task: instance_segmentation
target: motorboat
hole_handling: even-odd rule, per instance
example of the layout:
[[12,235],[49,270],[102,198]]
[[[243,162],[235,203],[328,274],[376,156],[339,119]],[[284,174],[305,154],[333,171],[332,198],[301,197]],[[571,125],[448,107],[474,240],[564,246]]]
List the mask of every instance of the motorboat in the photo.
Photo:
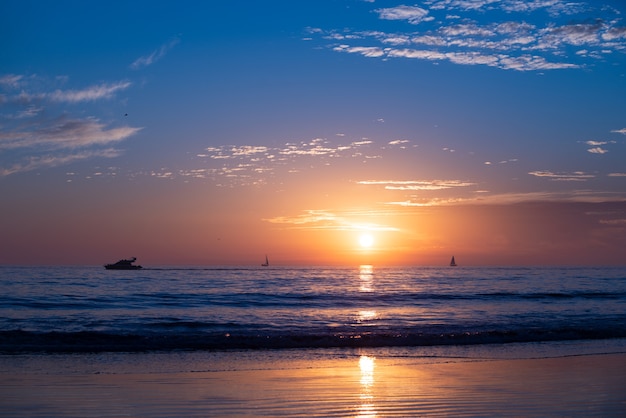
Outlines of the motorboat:
[[135,270],[142,269],[142,265],[136,265],[132,264],[136,261],[136,257],[132,257],[131,259],[122,259],[115,263],[104,265],[105,269],[112,270]]

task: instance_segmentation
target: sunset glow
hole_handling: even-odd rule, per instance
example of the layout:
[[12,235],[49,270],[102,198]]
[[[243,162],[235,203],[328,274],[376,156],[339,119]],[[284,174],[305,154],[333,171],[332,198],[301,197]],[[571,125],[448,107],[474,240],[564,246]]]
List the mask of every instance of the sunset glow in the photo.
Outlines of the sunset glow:
[[95,264],[135,255],[145,265],[258,265],[267,253],[273,265],[446,265],[453,253],[467,265],[588,264],[623,264],[626,241],[626,82],[626,7],[618,1],[546,2],[487,1],[467,2],[429,1],[410,6],[372,1],[245,2],[237,7],[227,1],[187,7],[155,8],[141,2],[125,5],[123,14],[105,2],[31,4],[10,0],[2,5],[6,44],[0,76],[0,220],[0,264]]

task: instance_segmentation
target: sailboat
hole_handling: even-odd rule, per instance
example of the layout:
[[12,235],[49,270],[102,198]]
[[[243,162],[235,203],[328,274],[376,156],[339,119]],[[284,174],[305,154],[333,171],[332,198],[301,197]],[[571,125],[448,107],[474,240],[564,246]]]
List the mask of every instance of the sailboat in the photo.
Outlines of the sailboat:
[[265,257],[265,262],[260,265],[266,267],[269,266],[269,263],[267,255]]
[[456,261],[455,263],[455,258],[453,255],[452,258],[450,262],[450,266],[457,266]]

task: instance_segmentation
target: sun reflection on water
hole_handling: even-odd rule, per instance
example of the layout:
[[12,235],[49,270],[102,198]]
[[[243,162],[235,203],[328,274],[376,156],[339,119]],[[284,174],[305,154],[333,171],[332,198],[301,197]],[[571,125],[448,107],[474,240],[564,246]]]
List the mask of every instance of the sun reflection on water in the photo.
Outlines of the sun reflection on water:
[[359,268],[360,287],[360,291],[368,293],[373,291],[373,280],[374,274],[372,265],[361,265]]
[[375,382],[374,376],[375,358],[370,356],[362,355],[359,360],[361,390],[360,397],[360,403],[357,417],[363,418],[373,418],[377,416],[377,414],[374,403],[374,397],[372,393],[372,388]]

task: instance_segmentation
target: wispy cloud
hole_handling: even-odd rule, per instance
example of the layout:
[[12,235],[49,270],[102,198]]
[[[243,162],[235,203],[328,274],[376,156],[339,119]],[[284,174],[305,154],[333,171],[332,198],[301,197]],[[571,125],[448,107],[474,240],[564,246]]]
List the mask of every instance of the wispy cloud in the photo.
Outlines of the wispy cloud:
[[38,80],[38,83],[27,83],[27,78],[21,75],[11,75],[2,77],[4,82],[0,80],[0,86],[7,90],[6,95],[8,103],[16,103],[22,107],[29,106],[34,102],[40,102],[45,101],[49,102],[75,104],[85,102],[91,102],[100,100],[113,98],[116,94],[129,88],[133,84],[129,81],[120,81],[109,83],[103,83],[97,84],[81,89],[55,89],[50,91],[42,90],[40,83],[46,84],[46,80]]
[[81,160],[89,159],[97,157],[104,158],[111,158],[118,157],[122,151],[111,148],[100,150],[86,150],[76,153],[68,154],[31,156],[22,161],[15,163],[8,167],[0,167],[0,178],[9,175],[41,169],[45,169],[65,165]]
[[6,132],[0,132],[0,150],[5,150],[21,148],[28,148],[65,149],[83,148],[97,145],[105,145],[123,140],[137,133],[142,128],[123,127],[107,129],[106,125],[94,118],[82,119],[70,119],[63,116],[55,120],[26,125],[26,129]]
[[406,180],[402,181],[394,180],[365,180],[361,181],[358,181],[358,184],[367,185],[373,185],[382,186],[388,190],[440,190],[461,187],[467,187],[476,185],[476,183],[457,180]]
[[65,91],[59,90],[46,94],[46,97],[53,101],[72,103],[76,103],[90,101],[94,101],[102,99],[110,99],[118,92],[126,89],[131,86],[131,83],[127,81],[120,81],[122,82],[110,83],[105,83],[93,86],[80,90],[67,90]]
[[555,173],[551,171],[543,170],[537,171],[532,171],[527,174],[538,177],[546,178],[553,181],[586,181],[597,176],[580,171],[568,173]]
[[180,37],[176,37],[171,40],[160,47],[148,55],[137,58],[130,66],[131,69],[137,70],[151,65],[155,63],[165,56],[170,50],[180,42]]
[[23,75],[8,74],[6,75],[0,76],[0,86],[12,88],[18,88],[23,77]]
[[[580,68],[599,60],[605,60],[613,53],[626,54],[626,26],[621,26],[621,16],[615,9],[594,3],[559,0],[536,0],[532,1],[510,0],[434,0],[424,2],[422,6],[399,6],[374,10],[382,20],[390,20],[410,23],[410,27],[399,25],[396,33],[375,28],[365,31],[312,29],[311,34],[326,40],[334,51],[362,55],[369,58],[390,59],[413,59],[439,62],[446,61],[462,65],[481,65],[521,71],[547,70]],[[574,23],[573,19],[579,15],[581,21]],[[537,21],[538,16],[544,19]]]
[[562,191],[558,192],[550,191],[526,192],[512,193],[498,193],[490,194],[482,193],[467,197],[442,198],[424,197],[412,197],[402,201],[391,201],[386,203],[386,205],[404,207],[408,208],[415,207],[450,206],[459,205],[508,205],[532,202],[580,202],[591,203],[614,202],[626,202],[626,197],[623,193],[609,192],[603,192],[588,190],[575,190],[573,191]]
[[369,210],[360,212],[350,211],[343,211],[337,212],[329,210],[320,210],[312,209],[303,211],[299,214],[294,216],[282,216],[264,219],[263,220],[270,223],[287,225],[291,229],[300,229],[330,230],[343,231],[397,231],[398,229],[394,227],[374,222],[360,221],[354,220],[381,216],[380,212]]
[[[84,113],[85,103],[112,99],[118,94],[132,86],[130,81],[104,82],[84,88],[76,89],[58,88],[57,83],[64,84],[68,82],[68,77],[57,77],[53,81],[42,77],[10,74],[0,77],[0,88],[6,99],[0,103],[0,120],[4,121],[0,126],[0,177],[23,172],[69,164],[76,161],[99,157],[112,158],[120,155],[121,151],[110,147],[113,143],[118,143],[136,134],[141,128],[126,126],[116,126],[112,123],[103,122],[96,117],[70,115]],[[77,112],[76,107],[80,103],[82,108]]]

